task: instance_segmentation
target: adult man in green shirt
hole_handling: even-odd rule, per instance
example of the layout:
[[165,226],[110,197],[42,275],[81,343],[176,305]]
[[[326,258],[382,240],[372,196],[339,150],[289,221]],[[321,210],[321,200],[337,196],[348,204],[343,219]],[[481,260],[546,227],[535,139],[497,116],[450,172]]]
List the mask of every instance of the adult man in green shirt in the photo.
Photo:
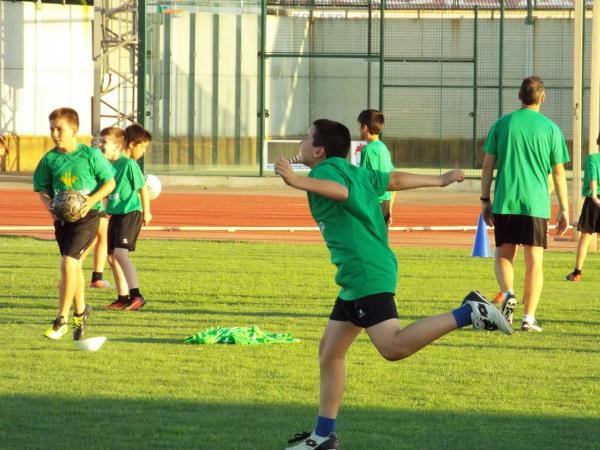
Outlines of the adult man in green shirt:
[[[523,245],[526,265],[523,302],[525,307],[521,330],[542,332],[542,328],[535,317],[543,285],[543,251],[547,246],[547,232],[551,209],[548,182],[548,175],[552,173],[560,206],[557,217],[557,234],[562,235],[568,229],[569,221],[566,178],[563,163],[570,161],[565,141],[559,127],[540,113],[540,108],[545,99],[544,84],[539,77],[532,76],[523,80],[519,93],[522,104],[521,108],[500,118],[493,125],[484,144],[485,156],[482,169],[481,190],[482,214],[487,224],[494,227],[496,246],[495,275],[504,294],[501,310],[511,325],[516,302],[513,290],[514,272],[513,264],[518,245]],[[494,167],[497,168],[493,205],[489,199]]]
[[312,169],[307,177],[296,175],[289,162],[281,157],[274,170],[288,185],[307,192],[311,214],[318,225],[330,251],[332,263],[337,266],[336,282],[341,288],[320,343],[320,407],[315,431],[299,433],[289,441],[293,450],[325,450],[338,448],[338,440],[334,433],[335,421],[343,395],[345,380],[345,354],[352,343],[364,327],[373,344],[384,358],[394,361],[406,358],[445,334],[472,323],[475,328],[500,329],[507,334],[512,334],[512,329],[499,310],[473,291],[465,299],[462,306],[448,313],[420,320],[403,329],[400,328],[394,297],[397,279],[397,260],[388,245],[388,235],[377,197],[387,190],[395,191],[423,187],[445,186],[453,182],[462,181],[464,176],[463,170],[454,170],[439,176],[418,175],[402,172],[386,173],[352,166],[346,158],[350,147],[350,132],[344,125],[329,120],[321,119],[314,122],[300,145],[300,161]]

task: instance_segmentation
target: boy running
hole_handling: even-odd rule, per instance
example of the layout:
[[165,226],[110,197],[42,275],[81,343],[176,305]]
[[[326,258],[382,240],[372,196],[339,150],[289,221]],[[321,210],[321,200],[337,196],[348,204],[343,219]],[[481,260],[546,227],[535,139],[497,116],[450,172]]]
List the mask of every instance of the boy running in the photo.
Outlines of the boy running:
[[125,149],[124,153],[119,153],[119,148],[123,140],[120,130],[113,128],[103,130],[101,134],[108,144],[103,144],[105,155],[111,160],[116,173],[116,187],[109,197],[107,204],[107,213],[111,215],[108,228],[108,258],[112,268],[118,295],[117,300],[109,305],[108,309],[122,309],[133,311],[141,309],[146,303],[144,296],[140,293],[136,269],[129,257],[129,253],[135,251],[136,244],[142,225],[148,225],[152,218],[150,211],[150,202],[143,174],[137,162],[144,154],[151,142],[151,134],[137,123],[126,128],[124,133]]
[[[59,284],[58,314],[52,325],[43,335],[49,339],[58,340],[68,332],[68,317],[71,306],[74,305],[74,326],[73,339],[78,340],[83,337],[87,320],[91,313],[91,307],[84,302],[84,279],[82,269],[82,257],[97,235],[100,213],[102,206],[101,200],[109,194],[115,186],[113,169],[99,151],[77,142],[77,134],[79,127],[79,120],[77,112],[69,107],[53,110],[49,117],[51,137],[56,146],[44,155],[35,170],[33,177],[33,187],[54,221],[55,234],[61,255],[61,278]],[[57,193],[71,189],[76,190],[88,197],[81,211],[81,218],[74,222],[59,221],[54,215],[52,208],[52,200]]]
[[295,174],[289,162],[282,158],[276,164],[276,172],[288,185],[307,192],[311,214],[318,225],[331,254],[332,261],[337,267],[336,282],[341,288],[320,343],[320,400],[319,413],[314,431],[299,433],[289,441],[293,449],[325,450],[338,448],[338,440],[334,432],[336,418],[344,392],[345,378],[345,356],[348,349],[360,332],[365,329],[375,347],[386,360],[394,361],[406,358],[440,337],[456,329],[472,324],[476,329],[499,330],[511,335],[512,329],[498,309],[474,291],[464,299],[462,306],[448,313],[420,320],[402,329],[399,323],[394,297],[397,279],[397,259],[389,247],[385,223],[376,199],[387,190],[395,191],[423,187],[445,186],[464,179],[462,170],[454,170],[439,176],[415,175],[403,172],[386,173],[352,166],[346,158],[350,147],[350,132],[343,124],[320,118],[312,124],[300,147],[300,155],[303,163],[312,169],[307,178]]

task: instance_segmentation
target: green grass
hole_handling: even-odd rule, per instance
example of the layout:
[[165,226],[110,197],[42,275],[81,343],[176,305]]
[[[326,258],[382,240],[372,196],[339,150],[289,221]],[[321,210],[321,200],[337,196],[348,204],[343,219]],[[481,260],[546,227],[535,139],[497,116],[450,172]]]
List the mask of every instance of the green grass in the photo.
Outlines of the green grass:
[[[144,310],[133,313],[101,309],[113,299],[113,291],[87,291],[88,300],[94,308],[89,336],[104,335],[110,338],[99,353],[77,351],[69,336],[55,343],[41,337],[55,314],[59,259],[55,242],[0,236],[0,444],[1,449],[61,448],[66,449],[282,449],[293,432],[313,428],[318,400],[318,342],[337,292],[333,279],[334,272],[324,245],[297,245],[186,241],[142,241],[134,257],[142,289],[149,302]],[[390,364],[379,356],[363,333],[349,351],[347,391],[337,423],[343,449],[497,449],[598,448],[600,437],[600,345],[600,266],[597,255],[590,255],[582,284],[562,281],[573,265],[574,254],[547,252],[545,264],[546,283],[539,313],[545,333],[504,335],[459,330],[404,361]],[[468,291],[477,288],[489,297],[496,292],[492,260],[470,258],[468,250],[396,249],[400,263],[399,312],[403,324],[456,307]],[[210,326],[247,326],[255,324],[271,332],[291,332],[300,343],[263,346],[194,346],[181,343],[185,337]],[[519,282],[523,268],[520,254],[517,267]]]

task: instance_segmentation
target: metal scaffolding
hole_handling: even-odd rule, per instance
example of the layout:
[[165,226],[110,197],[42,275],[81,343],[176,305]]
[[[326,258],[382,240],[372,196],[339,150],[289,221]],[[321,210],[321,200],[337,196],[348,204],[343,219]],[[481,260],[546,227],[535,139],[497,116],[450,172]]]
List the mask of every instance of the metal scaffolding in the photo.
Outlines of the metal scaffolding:
[[103,128],[109,126],[125,127],[138,119],[138,59],[140,43],[138,37],[138,0],[94,0],[93,49],[94,71],[94,94],[92,98],[92,134],[96,134]]

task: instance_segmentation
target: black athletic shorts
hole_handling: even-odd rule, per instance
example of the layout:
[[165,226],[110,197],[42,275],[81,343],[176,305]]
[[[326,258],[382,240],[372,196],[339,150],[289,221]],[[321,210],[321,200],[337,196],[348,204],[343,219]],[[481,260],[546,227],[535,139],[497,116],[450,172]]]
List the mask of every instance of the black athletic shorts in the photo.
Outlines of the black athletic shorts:
[[522,215],[494,214],[494,230],[496,247],[500,247],[501,245],[506,243],[518,245],[519,244],[531,246],[547,248],[548,219]]
[[75,222],[59,221],[54,221],[55,235],[59,248],[61,256],[68,256],[73,258],[79,260],[84,252],[93,242],[96,237],[98,231],[100,219],[98,210],[91,209],[85,217]]
[[343,321],[349,321],[358,327],[367,328],[389,319],[398,319],[398,315],[393,293],[381,293],[371,295],[352,301],[348,301],[337,298],[330,316],[330,320]]
[[600,208],[594,203],[590,197],[586,197],[583,204],[578,223],[577,228],[578,231],[591,234],[600,232]]
[[123,215],[117,214],[110,217],[108,228],[108,254],[113,254],[115,248],[122,248],[127,249],[131,252],[135,251],[136,244],[143,222],[143,216],[141,211],[133,211]]

